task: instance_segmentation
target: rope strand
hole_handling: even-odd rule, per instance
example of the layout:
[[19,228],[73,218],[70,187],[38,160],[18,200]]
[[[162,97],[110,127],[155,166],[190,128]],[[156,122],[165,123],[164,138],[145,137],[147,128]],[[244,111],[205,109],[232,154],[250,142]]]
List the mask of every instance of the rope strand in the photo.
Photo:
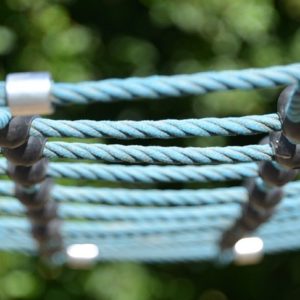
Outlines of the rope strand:
[[188,165],[203,164],[228,163],[263,161],[267,161],[272,159],[273,151],[269,145],[230,146],[226,147],[211,147],[203,148],[189,147],[185,148],[175,147],[145,146],[134,146],[114,145],[92,144],[57,142],[47,142],[45,146],[44,153],[45,157],[52,159],[61,158],[97,160],[113,163],[121,163],[137,164],[141,163],[146,164],[170,164],[177,165],[184,164]]
[[[53,178],[83,179],[94,180],[101,180],[115,182],[142,183],[156,183],[163,182],[167,183],[176,182],[203,182],[218,181],[241,180],[245,178],[251,178],[257,176],[258,168],[255,163],[226,164],[207,166],[134,166],[114,165],[79,163],[55,162],[51,162],[47,171],[49,176]],[[7,162],[5,158],[0,158],[0,175],[5,175],[7,172]]]
[[32,126],[32,132],[42,134],[47,137],[64,137],[87,138],[110,138],[126,140],[133,139],[152,139],[150,138],[163,139],[197,137],[241,135],[250,135],[266,133],[281,130],[281,124],[277,114],[268,114],[270,115],[223,118],[211,118],[197,119],[175,120],[147,121],[93,121],[87,120],[67,121],[44,119],[39,118],[34,120]]
[[[199,95],[211,92],[237,89],[246,90],[261,88],[269,88],[277,86],[293,84],[300,79],[300,64],[289,64],[291,65],[270,67],[258,69],[251,69],[211,72],[207,72],[184,75],[162,76],[152,76],[143,78],[109,79],[104,80],[78,83],[57,83],[52,86],[52,94],[53,102],[58,105],[79,104],[87,104],[95,102],[113,102],[121,100],[130,101],[141,98],[154,99],[159,99],[163,97],[178,97],[190,95]],[[0,85],[0,105],[6,106],[4,87],[3,81]]]

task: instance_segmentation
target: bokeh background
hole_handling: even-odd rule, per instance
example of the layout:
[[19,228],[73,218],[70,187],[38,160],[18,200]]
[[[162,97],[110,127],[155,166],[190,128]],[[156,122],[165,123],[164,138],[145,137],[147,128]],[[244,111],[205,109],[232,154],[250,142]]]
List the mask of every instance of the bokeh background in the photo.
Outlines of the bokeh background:
[[[111,77],[144,76],[154,74],[188,73],[214,69],[257,67],[298,62],[300,57],[300,0],[294,0],[86,0],[0,0],[0,76],[2,81],[8,72],[35,70],[50,70],[57,82],[92,80]],[[0,253],[0,300],[25,299],[66,300],[70,299],[133,300],[195,300],[300,299],[300,256],[298,252],[267,256],[259,265],[244,267],[222,266],[207,262],[167,264],[100,263],[90,270],[77,271],[64,268],[49,270],[39,264],[36,258],[10,253]],[[63,119],[150,119],[199,117],[208,116],[234,116],[265,113],[275,111],[278,90],[217,93],[196,97],[187,97],[179,99],[168,99],[159,103],[154,101],[138,101],[134,103],[97,104],[86,106],[59,108],[53,117]],[[224,137],[163,141],[135,141],[135,143],[164,145],[199,146],[257,143],[260,137],[225,138]],[[216,185],[177,185],[156,185],[160,188],[190,188],[213,187]],[[64,181],[65,184],[96,184],[92,182],[80,182]],[[100,187],[109,183],[97,183]],[[241,184],[234,181],[231,185]]]

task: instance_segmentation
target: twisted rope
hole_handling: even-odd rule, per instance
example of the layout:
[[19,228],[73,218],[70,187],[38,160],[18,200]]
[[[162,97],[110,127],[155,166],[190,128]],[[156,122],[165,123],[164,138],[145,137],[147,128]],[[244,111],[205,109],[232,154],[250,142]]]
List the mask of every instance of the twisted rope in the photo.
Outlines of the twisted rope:
[[[289,85],[297,82],[300,78],[300,64],[289,64],[291,65],[270,67],[258,69],[248,69],[231,71],[206,72],[187,75],[163,76],[153,76],[142,78],[112,79],[108,79],[100,81],[85,82],[72,84],[73,83],[57,83],[52,86],[52,101],[57,105],[80,104],[86,104],[94,102],[114,102],[120,100],[130,101],[141,98],[155,99],[159,99],[163,97],[177,97],[191,95],[198,95],[216,91],[223,91],[237,89],[246,90],[260,88],[269,88],[282,85]],[[0,85],[0,105],[6,106],[4,86],[3,81]]]
[[[59,216],[63,219],[72,219],[98,221],[125,221],[140,222],[160,220],[168,222],[177,219],[178,221],[197,220],[206,224],[210,221],[212,222],[218,219],[227,218],[231,220],[237,216],[240,209],[240,205],[235,203],[230,202],[225,205],[221,204],[216,204],[207,206],[195,207],[159,207],[161,208],[145,207],[140,208],[138,207],[112,206],[98,205],[61,203],[59,210]],[[0,213],[9,216],[24,216],[24,208],[16,201],[10,198],[0,200]],[[282,216],[285,215],[289,218],[295,217],[299,214],[295,210],[299,205],[298,200],[300,199],[297,196],[286,199],[285,202],[277,208],[281,210]]]
[[[31,134],[41,134],[46,137],[63,137],[86,138],[110,138],[127,140],[130,139],[148,139],[152,138],[163,139],[197,137],[203,136],[204,137],[220,135],[220,136],[241,135],[250,135],[266,133],[281,130],[281,124],[277,114],[269,114],[267,115],[256,115],[241,117],[217,118],[190,119],[178,120],[142,121],[102,121],[80,120],[73,121],[63,120],[55,120],[40,118],[36,118],[32,123]],[[7,125],[11,118],[10,112],[6,109],[0,110],[0,130]]]
[[[162,248],[157,246],[151,247],[137,247],[136,244],[132,245],[129,244],[124,247],[112,247],[104,243],[96,243],[102,251],[102,255],[98,258],[102,261],[133,261],[162,263],[166,263],[180,261],[203,261],[217,258],[218,250],[214,245],[203,245],[198,241],[197,243],[187,244],[171,247],[160,249]],[[283,237],[279,240],[275,235],[264,240],[265,244],[264,251],[266,253],[275,253],[281,251],[294,251],[299,250],[300,247],[298,235],[293,234],[288,237]],[[7,251],[16,251],[20,253],[31,254],[35,254],[35,245],[30,241],[21,236],[14,237],[10,236],[5,244],[0,244],[0,249]],[[70,240],[67,244],[71,244]]]
[[33,121],[32,126],[32,131],[42,134],[48,137],[65,137],[88,138],[96,138],[133,139],[145,139],[154,138],[163,139],[178,138],[197,137],[201,136],[203,137],[219,135],[223,136],[238,135],[249,135],[265,133],[281,130],[281,124],[277,114],[268,114],[270,115],[256,116],[257,115],[243,117],[194,119],[178,120],[146,121],[92,121],[88,120],[64,121],[38,118]]
[[[164,250],[173,249],[175,252],[179,245],[185,245],[187,251],[192,243],[201,247],[203,251],[203,244],[213,246],[217,239],[220,232],[200,231],[193,231],[188,233],[178,232],[180,233],[153,234],[149,236],[130,235],[126,236],[121,235],[112,237],[108,234],[107,236],[83,235],[75,235],[65,227],[64,232],[64,238],[67,244],[80,243],[89,242],[92,237],[94,243],[100,245],[106,244],[115,249],[121,249],[126,253],[129,249],[134,251],[135,249],[141,252],[150,248],[154,251],[160,250],[164,248]],[[299,241],[299,234],[296,234],[292,227],[298,224],[294,222],[284,222],[282,223],[277,223],[277,227],[283,225],[279,232],[275,225],[257,234],[264,239],[264,240],[267,245],[270,239],[277,244],[281,245],[283,241],[293,240],[290,237]],[[13,236],[13,240],[20,240],[24,241],[24,244],[32,242],[31,241],[28,235],[28,231],[21,228],[20,225],[26,226],[27,224],[23,222],[16,223],[11,226],[4,226],[1,234],[8,242]],[[282,238],[281,235],[285,235],[289,237]]]
[[[50,162],[48,169],[48,176],[55,178],[82,179],[95,180],[102,180],[116,182],[143,183],[172,182],[202,182],[219,181],[240,180],[257,176],[258,169],[255,163],[226,164],[207,166],[133,166],[113,165],[78,163],[56,162]],[[0,175],[5,175],[7,172],[7,163],[6,159],[0,158]]]
[[203,148],[189,147],[185,148],[175,147],[145,146],[134,146],[114,145],[92,144],[57,142],[47,142],[45,146],[44,155],[49,159],[61,158],[99,160],[106,162],[115,163],[121,162],[125,163],[136,164],[140,163],[151,164],[199,164],[230,163],[242,162],[265,161],[272,159],[273,151],[269,145],[230,146],[226,147],[211,147]]
[[[237,215],[239,210],[239,205],[231,203],[225,206],[221,205],[208,206],[199,208],[195,207],[153,208],[143,208],[115,206],[117,207],[101,205],[79,204],[76,205],[68,203],[62,203],[59,208],[59,216],[63,219],[67,219],[99,221],[127,221],[140,222],[160,220],[165,221],[176,219],[184,221],[185,220],[203,220],[221,218],[231,218]],[[0,201],[0,214],[3,214],[7,216],[17,216],[21,217],[25,216],[25,210],[17,201],[12,198],[5,198]]]
[[[138,206],[200,206],[210,206],[226,204],[243,204],[247,199],[247,190],[243,187],[235,187],[208,189],[192,190],[187,189],[179,190],[168,190],[150,189],[144,190],[140,189],[104,188],[67,186],[55,185],[52,191],[52,196],[56,201],[63,202],[102,204],[115,205]],[[300,191],[300,180],[289,184],[284,187],[284,193],[286,197],[293,197],[298,195]],[[14,186],[12,182],[2,180],[0,183],[0,196],[14,196]]]
[[[224,227],[228,226],[232,220],[221,218],[216,220],[209,219],[205,222],[198,220],[187,220],[183,222],[177,219],[171,219],[167,221],[155,220],[136,223],[128,222],[117,223],[98,222],[96,227],[94,222],[87,221],[79,225],[78,221],[66,221],[63,226],[63,233],[66,238],[90,239],[94,240],[98,238],[107,239],[120,242],[128,238],[132,239],[144,237],[150,237],[154,235],[164,236],[175,235],[184,237],[192,233],[200,234],[199,238],[203,238],[203,236],[207,236],[211,237],[215,235],[220,235]],[[283,231],[293,230],[294,232],[300,230],[300,217],[299,213],[290,211],[293,206],[288,209],[278,210],[270,222],[261,227],[255,234],[261,235],[266,232],[271,233],[278,233],[278,226]],[[11,233],[28,233],[30,229],[30,223],[25,219],[20,219],[15,217],[11,218],[7,218],[0,217],[0,230],[7,230]],[[288,199],[288,201],[293,201],[296,199]]]
[[233,165],[225,164],[213,166],[131,166],[94,164],[76,163],[50,163],[48,174],[52,177],[59,178],[86,179],[93,180],[101,180],[117,182],[142,183],[149,183],[164,182],[168,183],[175,182],[204,182],[217,181],[240,180],[257,176],[257,165],[253,163],[244,163]]
[[122,205],[157,206],[187,206],[210,205],[214,205],[228,203],[243,203],[246,199],[246,192],[244,188],[237,187],[231,188],[210,189],[196,190],[139,190],[117,189],[103,189],[88,187],[77,188],[70,187],[56,186],[53,191],[53,196],[55,200],[62,202],[70,201],[70,202],[107,204],[114,205]]
[[[67,186],[55,185],[52,190],[51,195],[53,199],[59,202],[89,203],[94,204],[124,205],[133,206],[167,206],[171,205],[178,206],[185,206],[212,205],[226,203],[243,203],[246,199],[246,189],[241,187],[223,188],[212,189],[192,190],[169,190],[149,189],[145,190],[139,189],[104,188]],[[0,183],[0,196],[14,196],[14,182],[1,180]],[[290,196],[300,191],[300,184],[290,185],[288,192]]]
[[[219,188],[211,189],[189,190],[185,189],[181,190],[139,190],[117,189],[96,188],[88,187],[67,187],[56,185],[52,194],[56,201],[65,202],[92,203],[116,205],[128,205],[132,206],[136,205],[143,206],[182,206],[217,205],[234,203],[241,204],[247,200],[247,190],[242,187]],[[295,183],[288,184],[284,190],[285,196],[296,196],[300,191],[300,186],[299,181]],[[6,187],[0,190],[4,196],[5,194],[4,189],[9,190],[7,184]]]
[[[102,225],[98,227],[91,223],[86,223],[79,227],[78,222],[70,221],[65,222],[63,228],[63,234],[66,239],[84,242],[90,239],[106,242],[109,241],[110,244],[119,245],[126,243],[138,242],[142,239],[150,245],[156,236],[157,244],[175,242],[189,242],[196,237],[197,242],[206,241],[217,240],[222,232],[222,224],[227,225],[224,222],[216,221],[216,226],[209,227],[209,226],[203,227],[201,223],[194,222],[194,225],[190,222],[182,223],[182,227],[180,227],[180,221],[175,221],[168,223],[141,223],[127,226],[123,224],[118,227],[103,223]],[[275,235],[280,237],[280,234],[290,232],[292,233],[299,232],[300,225],[299,220],[299,213],[296,219],[287,218],[288,214],[277,213],[276,217],[268,224],[256,232],[256,235],[261,236],[265,238],[271,235]],[[30,231],[30,225],[25,219],[9,218],[1,218],[0,223],[1,227],[0,232],[9,235],[14,235],[18,234],[25,235]]]

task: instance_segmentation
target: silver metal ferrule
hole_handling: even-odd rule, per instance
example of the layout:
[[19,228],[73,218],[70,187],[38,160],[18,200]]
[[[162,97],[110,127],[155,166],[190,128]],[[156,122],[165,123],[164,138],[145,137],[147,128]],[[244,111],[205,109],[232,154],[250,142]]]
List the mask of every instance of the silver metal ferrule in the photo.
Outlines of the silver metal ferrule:
[[12,73],[7,75],[5,87],[7,103],[10,109],[13,116],[19,116],[40,114],[41,115],[49,114],[53,113],[53,107],[51,104],[51,97],[50,97],[52,81],[51,76],[48,72],[27,72],[25,73]]

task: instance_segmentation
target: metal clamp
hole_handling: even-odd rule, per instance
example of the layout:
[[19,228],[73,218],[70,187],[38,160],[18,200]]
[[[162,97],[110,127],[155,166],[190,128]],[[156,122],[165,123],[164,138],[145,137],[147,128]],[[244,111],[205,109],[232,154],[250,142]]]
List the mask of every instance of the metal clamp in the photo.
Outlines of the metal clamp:
[[53,113],[53,108],[51,104],[51,88],[52,82],[51,75],[47,72],[27,72],[25,73],[15,73],[9,74],[6,78],[6,82],[5,86],[7,103],[10,109],[13,116],[20,116],[38,114],[49,114]]

